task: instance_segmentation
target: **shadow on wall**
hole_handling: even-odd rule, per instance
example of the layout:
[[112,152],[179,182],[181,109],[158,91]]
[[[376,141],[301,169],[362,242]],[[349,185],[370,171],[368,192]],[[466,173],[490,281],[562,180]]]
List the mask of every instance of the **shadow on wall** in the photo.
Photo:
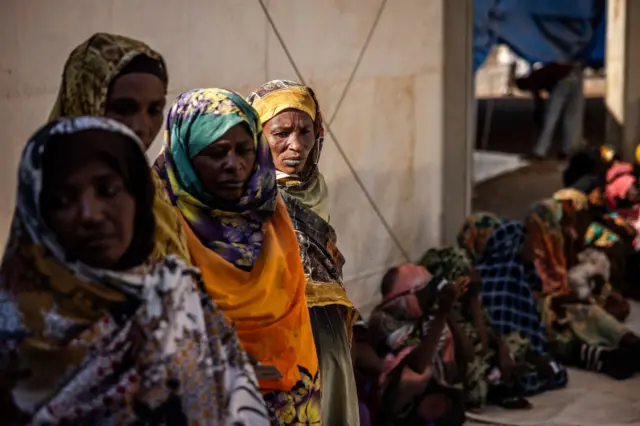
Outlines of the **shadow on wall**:
[[[502,152],[523,154],[530,152],[536,141],[538,131],[533,120],[534,110],[533,99],[526,97],[501,97],[477,99],[476,149],[483,149],[487,114],[491,114],[488,130],[487,149]],[[585,100],[585,114],[583,134],[586,141],[591,145],[599,145],[605,142],[605,125],[607,113],[603,97],[590,97]],[[553,148],[558,146],[557,140]],[[561,133],[557,132],[556,137]]]

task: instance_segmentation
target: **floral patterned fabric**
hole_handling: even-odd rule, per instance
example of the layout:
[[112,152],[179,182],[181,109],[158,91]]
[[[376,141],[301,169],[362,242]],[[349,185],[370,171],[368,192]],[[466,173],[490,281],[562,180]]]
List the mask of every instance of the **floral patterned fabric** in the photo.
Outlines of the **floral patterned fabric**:
[[269,414],[272,426],[285,426],[294,425],[298,426],[307,425],[322,425],[321,410],[321,398],[320,373],[318,372],[313,376],[305,369],[300,367],[301,380],[288,392],[275,392],[265,395],[264,398]]
[[[238,94],[222,89],[196,89],[182,94],[175,100],[167,117],[165,145],[153,168],[165,182],[170,200],[178,209],[204,245],[241,269],[250,270],[258,258],[263,241],[262,222],[275,211],[278,192],[276,186],[275,169],[268,144],[263,138],[260,121],[252,107]],[[205,148],[216,141],[234,126],[242,123],[247,124],[256,144],[256,165],[242,197],[236,202],[225,201],[207,193],[190,161]]]
[[494,230],[502,224],[503,220],[495,214],[487,212],[478,212],[468,216],[464,222],[462,227],[457,236],[457,240],[458,246],[467,250],[472,258],[473,263],[477,262],[480,258],[487,242],[491,236]]
[[265,407],[261,402],[254,373],[233,329],[229,325],[221,311],[198,291],[200,274],[172,257],[152,266],[146,262],[153,246],[153,225],[133,238],[146,238],[148,250],[138,253],[138,264],[125,272],[96,269],[75,260],[70,260],[40,215],[40,194],[43,182],[42,157],[50,138],[88,130],[114,133],[125,136],[138,153],[127,165],[128,173],[141,170],[147,181],[139,183],[140,193],[132,193],[136,199],[136,215],[152,216],[153,188],[139,140],[129,129],[111,120],[93,117],[58,120],[40,130],[25,147],[19,167],[17,205],[10,236],[0,268],[0,375],[17,379],[0,389],[3,401],[13,401],[13,407],[3,406],[3,418],[10,423],[94,425],[143,424],[268,425]]

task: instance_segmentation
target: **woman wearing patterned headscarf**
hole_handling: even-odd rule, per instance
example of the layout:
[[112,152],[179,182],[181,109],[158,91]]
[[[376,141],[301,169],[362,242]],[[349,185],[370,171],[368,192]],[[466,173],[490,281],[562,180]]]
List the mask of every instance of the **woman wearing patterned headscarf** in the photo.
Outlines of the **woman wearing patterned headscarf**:
[[[604,289],[604,285],[595,293],[586,296],[578,294],[575,282],[579,280],[594,283],[606,284],[608,273],[595,265],[590,265],[589,259],[579,262],[586,255],[577,253],[582,249],[577,237],[588,225],[588,219],[580,226],[580,214],[586,210],[586,196],[582,204],[563,195],[562,200],[550,199],[534,203],[524,222],[533,253],[533,261],[542,285],[536,296],[539,302],[541,314],[547,330],[553,353],[567,363],[607,374],[620,379],[629,377],[635,370],[634,365],[626,360],[640,353],[640,340],[632,332],[597,303],[597,298]],[[613,298],[610,294],[605,300],[604,307],[611,308]],[[608,309],[615,313],[621,309]]]
[[432,421],[436,424],[461,426],[465,421],[463,396],[461,391],[447,384],[446,367],[452,357],[451,338],[445,324],[457,296],[456,286],[441,277],[435,277],[421,265],[405,264],[390,269],[385,273],[381,285],[382,301],[371,313],[368,326],[368,339],[371,346],[382,360],[374,388],[380,399],[375,415],[380,424],[388,425],[415,424],[427,424]]
[[19,167],[16,212],[0,269],[0,409],[4,424],[58,425],[63,424],[104,425],[137,424],[268,425],[266,409],[260,402],[256,379],[247,355],[241,350],[238,338],[217,306],[199,294],[200,274],[172,256],[155,265],[148,262],[154,243],[153,204],[154,191],[141,142],[127,127],[106,118],[82,117],[59,119],[41,129],[26,145]]
[[[640,245],[640,223],[637,219],[637,209],[634,205],[636,178],[633,167],[627,163],[621,162],[619,157],[609,147],[602,147],[597,151],[592,151],[574,156],[565,172],[565,188],[554,194],[553,198],[562,201],[568,201],[582,205],[587,201],[585,210],[591,221],[585,233],[577,236],[585,246],[593,247],[606,253],[611,263],[611,283],[616,290],[628,297],[640,298],[640,286],[638,282],[638,254],[637,249]],[[588,161],[583,158],[589,156]]]
[[535,294],[541,292],[542,284],[533,264],[533,248],[523,225],[516,221],[503,221],[501,225],[494,229],[486,244],[475,266],[482,278],[481,292],[483,304],[491,322],[492,329],[506,342],[511,338],[518,338],[530,346],[521,352],[525,359],[519,360],[532,365],[527,371],[518,377],[519,385],[526,394],[532,395],[546,390],[564,387],[567,382],[566,370],[550,357],[546,331],[543,325]]
[[308,278],[306,293],[320,366],[323,387],[322,414],[324,423],[334,425],[358,425],[356,388],[349,347],[349,336],[355,314],[353,306],[342,285],[342,268],[345,262],[337,246],[336,232],[329,223],[328,196],[327,186],[318,168],[318,163],[322,149],[324,134],[322,115],[315,94],[311,88],[291,81],[276,80],[266,83],[249,95],[248,100],[258,113],[275,162],[278,186],[296,231],[305,273]]
[[464,364],[462,368],[462,376],[468,410],[481,411],[489,397],[491,401],[509,409],[529,408],[530,404],[522,396],[516,385],[514,376],[518,370],[522,371],[527,366],[515,364],[514,360],[524,358],[519,353],[526,345],[517,345],[518,339],[509,340],[511,346],[507,346],[492,330],[488,319],[483,309],[480,297],[480,277],[474,269],[469,253],[465,249],[453,247],[438,249],[429,249],[423,256],[419,263],[434,275],[441,276],[452,282],[458,283],[458,289],[467,288],[466,292],[460,295],[454,306],[449,319],[448,324],[455,336],[459,336],[456,340],[456,355],[464,354]]
[[244,348],[259,364],[256,369],[272,423],[276,425],[305,424],[320,424],[320,385],[317,359],[305,295],[305,278],[295,233],[284,204],[278,194],[275,170],[268,144],[262,137],[262,128],[255,110],[238,94],[222,89],[196,89],[180,95],[173,104],[167,118],[165,147],[153,166],[163,180],[169,197],[179,214],[185,231],[192,261],[201,269],[207,294],[216,302],[234,325]]
[[[162,56],[141,41],[118,35],[103,33],[96,33],[73,50],[65,64],[58,96],[50,116],[50,121],[62,117],[76,117],[85,115],[109,117],[124,124],[134,131],[142,141],[145,149],[149,148],[162,127],[168,80],[167,68]],[[156,261],[160,261],[167,255],[173,253],[188,261],[189,257],[186,242],[186,238],[179,225],[179,219],[166,196],[162,182],[155,173],[151,173],[158,196],[154,200],[154,208],[156,223],[156,243],[153,256]]]
[[466,218],[457,236],[457,240],[458,246],[466,250],[474,264],[478,261],[482,254],[486,244],[495,229],[503,223],[503,219],[493,213],[485,212],[478,212],[470,215]]

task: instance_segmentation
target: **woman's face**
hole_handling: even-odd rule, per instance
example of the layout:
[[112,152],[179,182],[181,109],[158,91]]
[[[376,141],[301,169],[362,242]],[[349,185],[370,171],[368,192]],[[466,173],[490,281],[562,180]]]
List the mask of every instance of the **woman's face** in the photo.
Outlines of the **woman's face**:
[[316,140],[314,132],[314,124],[312,118],[306,113],[298,110],[290,109],[281,112],[266,123],[264,127],[264,132],[271,149],[275,164],[277,170],[284,172],[290,175],[298,174],[304,170],[307,159],[315,144]]
[[237,201],[244,192],[245,186],[251,176],[255,165],[256,155],[256,149],[253,137],[244,124],[237,124],[230,129],[220,138],[212,143],[195,156],[192,160],[193,166],[207,192],[215,196],[228,201]]
[[146,150],[151,146],[163,123],[163,114],[166,100],[164,84],[161,79],[154,75],[146,73],[132,73],[119,76],[112,84],[106,104],[105,116],[121,122],[133,130],[142,141]]
[[43,177],[44,184],[41,199],[44,220],[57,237],[62,247],[69,256],[93,267],[105,269],[113,269],[127,251],[133,239],[136,204],[134,198],[128,191],[120,174],[104,160],[94,159],[66,174],[55,171]]

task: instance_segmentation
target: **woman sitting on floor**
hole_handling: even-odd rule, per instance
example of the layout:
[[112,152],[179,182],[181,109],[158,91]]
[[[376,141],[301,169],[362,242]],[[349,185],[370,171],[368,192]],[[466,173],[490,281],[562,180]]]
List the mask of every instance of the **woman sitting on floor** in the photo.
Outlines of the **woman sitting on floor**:
[[381,288],[383,300],[373,311],[369,320],[368,333],[370,344],[383,360],[382,369],[377,382],[380,404],[376,416],[382,419],[381,425],[422,424],[429,421],[448,426],[462,425],[465,419],[463,400],[461,392],[445,385],[444,351],[447,340],[445,329],[446,320],[457,297],[457,287],[440,277],[435,278],[424,268],[417,265],[406,264],[390,269],[384,276]]
[[140,139],[124,126],[107,118],[81,117],[57,120],[40,130],[27,144],[19,164],[17,202],[11,231],[0,270],[0,410],[3,424],[70,425],[168,424],[175,425],[268,425],[266,410],[260,398],[255,375],[232,327],[226,321],[221,310],[199,294],[200,274],[172,256],[152,266],[149,262],[154,243],[153,185]]
[[[523,225],[515,221],[501,221],[493,215],[478,214],[470,217],[463,227],[463,234],[473,235],[476,227],[484,231],[475,233],[477,238],[486,240],[486,244],[473,244],[469,237],[460,236],[459,240],[467,247],[482,250],[474,252],[476,260],[476,267],[482,278],[481,293],[483,305],[489,317],[492,328],[509,347],[515,346],[518,351],[512,351],[511,356],[517,365],[526,365],[526,369],[518,377],[518,384],[527,396],[553,389],[564,387],[567,382],[566,370],[550,357],[546,333],[543,326],[534,293],[540,291],[541,283],[533,264],[533,255],[530,241]],[[475,221],[481,225],[470,224],[469,221]]]
[[510,353],[518,348],[510,348],[499,338],[492,331],[480,299],[481,278],[474,268],[470,255],[464,248],[429,249],[422,258],[420,264],[436,275],[440,275],[452,282],[468,282],[467,291],[458,297],[447,323],[456,338],[456,354],[465,357],[461,372],[465,391],[467,410],[479,411],[483,409],[488,397],[493,402],[506,408],[517,409],[530,407],[528,401],[522,397],[514,378],[518,369]]
[[[585,229],[575,229],[583,247],[594,247],[607,253],[612,269],[611,284],[619,292],[626,296],[640,297],[640,287],[637,276],[638,268],[633,266],[640,263],[633,244],[639,238],[634,225],[615,211],[617,203],[616,195],[621,198],[620,189],[630,181],[631,168],[620,161],[612,150],[603,147],[596,151],[576,154],[571,160],[569,166],[564,173],[565,189],[558,191],[552,198],[559,200],[570,200],[575,203],[584,204],[583,199],[587,200],[586,208],[581,207],[579,216],[588,223],[581,222]],[[607,182],[613,178],[613,182]]]
[[[592,272],[584,271],[584,265],[579,263],[579,257],[585,263],[596,257],[585,252],[579,254],[578,224],[581,210],[575,208],[575,204],[566,200],[561,201],[549,199],[534,204],[524,223],[533,250],[535,267],[543,285],[537,293],[543,320],[546,326],[553,353],[567,363],[584,368],[602,372],[614,378],[623,379],[634,373],[639,362],[633,361],[633,357],[640,354],[640,339],[608,313],[590,295],[584,296],[570,287],[567,271],[571,270],[573,275],[588,274],[581,279],[604,282],[607,274],[606,267],[593,268]],[[614,314],[622,311],[609,297],[605,304]],[[586,208],[586,198],[581,205]]]

